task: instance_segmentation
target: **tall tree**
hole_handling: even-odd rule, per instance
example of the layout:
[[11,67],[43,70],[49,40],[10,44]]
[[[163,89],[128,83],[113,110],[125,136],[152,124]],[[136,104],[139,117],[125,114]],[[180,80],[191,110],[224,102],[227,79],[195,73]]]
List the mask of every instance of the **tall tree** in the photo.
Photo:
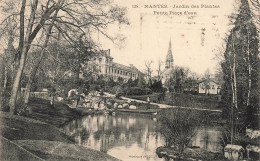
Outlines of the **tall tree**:
[[[252,17],[248,2],[243,0],[242,0],[239,11],[235,21],[234,26],[229,35],[227,43],[226,50],[224,54],[225,59],[222,64],[222,68],[224,76],[224,82],[222,98],[221,105],[223,108],[223,116],[228,117],[230,116],[230,121],[231,123],[239,118],[240,118],[240,121],[245,122],[247,117],[253,117],[253,113],[249,114],[248,111],[252,111],[252,107],[256,111],[259,107],[258,81],[259,65],[259,51],[258,47],[259,43],[259,39],[256,27],[252,19]],[[234,136],[235,138],[237,130],[235,126]],[[239,112],[242,113],[241,117],[237,116]],[[248,123],[243,125],[247,125],[251,122],[246,122]],[[234,129],[232,127],[231,131]],[[245,129],[242,128],[238,130]]]
[[153,62],[152,60],[148,61],[145,61],[146,70],[145,70],[147,78],[148,84],[148,86],[151,86],[152,82],[152,78],[151,80],[153,70],[152,70],[151,66]]
[[162,78],[162,71],[163,61],[159,59],[158,62],[158,69],[156,70],[157,74],[157,79],[159,82]]
[[[13,83],[11,97],[9,103],[12,114],[15,111],[16,101],[25,64],[27,57],[28,52],[32,46],[34,46],[35,39],[38,37],[40,32],[45,32],[49,26],[53,26],[56,30],[60,32],[63,38],[72,44],[76,44],[79,36],[84,33],[90,37],[92,34],[96,34],[100,33],[115,43],[116,41],[115,37],[111,37],[107,32],[108,25],[117,22],[120,24],[129,24],[125,16],[125,9],[117,7],[111,5],[109,1],[101,0],[96,1],[90,0],[85,1],[81,0],[45,0],[41,1],[35,0],[30,1],[26,0],[22,0],[21,3],[11,3],[14,5],[18,4],[20,9],[19,13],[13,12],[6,16],[5,21],[14,15],[19,16],[19,46],[17,47],[17,51],[15,55],[16,65],[14,73],[16,73]],[[29,16],[27,12],[24,11],[29,11]],[[105,7],[103,6],[108,5]]]

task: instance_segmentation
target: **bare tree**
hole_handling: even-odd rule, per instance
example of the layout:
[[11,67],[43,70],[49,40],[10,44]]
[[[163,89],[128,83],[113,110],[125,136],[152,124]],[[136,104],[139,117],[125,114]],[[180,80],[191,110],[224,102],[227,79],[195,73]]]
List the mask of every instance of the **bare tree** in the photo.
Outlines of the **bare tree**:
[[146,71],[145,69],[146,73],[149,87],[152,83],[152,78],[151,80],[152,75],[151,77],[153,71],[151,67],[151,64],[154,62],[151,60],[147,61],[145,61]]
[[162,77],[162,67],[164,62],[163,61],[159,59],[158,62],[158,69],[156,70],[157,74],[158,81],[160,81]]
[[[76,35],[81,35],[82,33],[86,33],[90,36],[94,33],[99,33],[114,42],[116,39],[110,36],[106,31],[108,25],[116,22],[121,23],[127,24],[128,22],[124,15],[125,15],[125,9],[120,8],[111,6],[104,9],[103,5],[108,5],[111,3],[107,1],[91,1],[93,0],[85,1],[81,0],[77,1],[71,0],[46,0],[42,1],[34,0],[30,1],[26,0],[23,0],[21,4],[20,10],[19,14],[12,12],[7,16],[2,23],[4,22],[13,15],[19,15],[19,46],[17,47],[17,51],[15,55],[16,65],[14,74],[16,73],[13,84],[11,97],[9,103],[12,114],[15,111],[16,101],[21,79],[25,65],[26,60],[28,52],[32,46],[34,46],[35,39],[42,31],[43,33],[45,29],[49,30],[46,35],[52,35],[51,25],[56,30],[60,32],[64,39],[65,39],[72,44],[75,44],[77,37],[74,33],[79,33]],[[44,48],[48,42],[43,44],[40,46]],[[30,9],[29,17],[25,11],[29,11]],[[29,7],[29,9],[25,8]],[[47,36],[46,40],[48,40]]]

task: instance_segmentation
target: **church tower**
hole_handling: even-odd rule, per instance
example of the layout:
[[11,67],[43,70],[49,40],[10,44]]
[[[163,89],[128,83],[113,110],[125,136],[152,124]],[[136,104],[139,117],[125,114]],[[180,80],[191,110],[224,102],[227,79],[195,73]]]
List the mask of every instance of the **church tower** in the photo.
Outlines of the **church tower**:
[[168,52],[166,57],[165,66],[166,69],[173,68],[173,58],[172,51],[171,40],[170,38],[169,45]]

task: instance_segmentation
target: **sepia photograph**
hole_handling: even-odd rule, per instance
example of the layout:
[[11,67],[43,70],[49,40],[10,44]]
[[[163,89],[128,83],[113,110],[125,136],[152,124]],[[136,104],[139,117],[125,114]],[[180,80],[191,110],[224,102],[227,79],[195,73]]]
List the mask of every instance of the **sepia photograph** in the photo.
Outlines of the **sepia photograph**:
[[255,161],[260,160],[260,49],[260,0],[254,0],[0,0],[0,161],[147,161],[225,161],[232,160]]

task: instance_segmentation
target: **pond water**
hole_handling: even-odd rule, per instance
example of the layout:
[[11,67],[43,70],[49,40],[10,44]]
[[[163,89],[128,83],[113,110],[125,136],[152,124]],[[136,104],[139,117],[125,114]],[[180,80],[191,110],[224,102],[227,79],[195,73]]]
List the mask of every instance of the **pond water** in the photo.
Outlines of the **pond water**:
[[[73,137],[76,143],[85,147],[97,150],[104,152],[121,160],[126,160],[163,161],[164,159],[157,157],[156,152],[156,148],[165,144],[164,138],[157,130],[157,119],[152,117],[140,115],[126,114],[122,114],[115,116],[97,115],[84,117],[78,120],[74,120],[63,127],[64,132],[68,135]],[[220,140],[221,133],[219,127],[213,127],[206,126],[199,129],[197,135],[193,138],[192,142],[192,146],[198,146],[209,151],[216,152],[222,152],[221,139]]]

